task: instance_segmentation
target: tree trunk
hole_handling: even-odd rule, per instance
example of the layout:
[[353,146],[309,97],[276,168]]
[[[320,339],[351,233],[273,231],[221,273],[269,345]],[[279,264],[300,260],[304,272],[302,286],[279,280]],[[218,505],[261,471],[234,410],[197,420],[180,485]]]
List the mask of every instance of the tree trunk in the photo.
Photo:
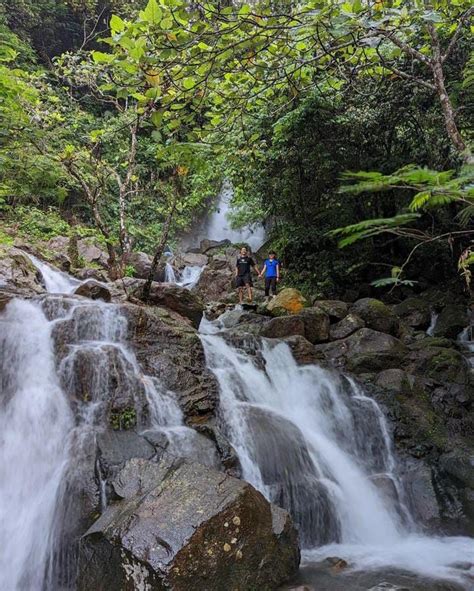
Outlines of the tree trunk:
[[142,296],[143,301],[148,302],[150,295],[151,287],[156,270],[166,245],[171,227],[171,225],[176,209],[178,196],[175,195],[171,208],[165,221],[161,238],[156,250],[154,256],[148,275],[146,282],[143,287]]
[[445,85],[444,75],[441,63],[437,61],[434,62],[432,67],[434,80],[438,97],[440,101],[443,113],[446,129],[449,137],[456,150],[462,153],[464,159],[468,160],[472,157],[457,127],[453,108],[447,91]]
[[440,101],[447,133],[451,142],[466,163],[472,163],[472,155],[468,147],[462,137],[457,126],[453,107],[448,93],[446,87],[443,66],[443,57],[441,51],[440,41],[434,25],[430,23],[428,29],[432,43],[433,57],[430,62],[436,92]]

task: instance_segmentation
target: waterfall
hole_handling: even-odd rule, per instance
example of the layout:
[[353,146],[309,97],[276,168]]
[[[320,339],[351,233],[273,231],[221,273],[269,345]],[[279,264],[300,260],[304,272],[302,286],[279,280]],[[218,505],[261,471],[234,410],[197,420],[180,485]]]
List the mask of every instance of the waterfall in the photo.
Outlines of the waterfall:
[[427,336],[433,336],[436,325],[438,320],[439,314],[435,311],[431,311],[430,325],[426,331]]
[[196,286],[199,280],[201,275],[204,268],[203,266],[185,266],[182,272],[179,280],[178,285],[191,289]]
[[[0,316],[0,591],[70,590],[74,588],[78,531],[76,522],[80,517],[78,494],[85,479],[91,479],[95,470],[97,484],[98,510],[104,510],[108,503],[106,477],[95,451],[97,434],[109,427],[111,405],[116,404],[119,409],[130,405],[137,409],[136,430],[145,437],[158,439],[162,447],[174,454],[193,458],[210,465],[219,465],[213,443],[184,424],[183,414],[173,393],[165,389],[159,379],[143,374],[133,350],[127,343],[128,325],[123,306],[69,296],[76,284],[76,280],[31,257],[41,272],[50,295],[38,297],[36,301],[12,300]],[[147,408],[146,416],[140,416],[140,408]]]
[[0,458],[0,589],[5,591],[40,590],[48,576],[54,548],[56,524],[56,508],[67,466],[70,437],[73,426],[72,413],[65,395],[60,386],[55,367],[53,340],[51,334],[52,326],[37,303],[16,300],[10,303],[0,318]]
[[231,204],[234,193],[233,185],[228,181],[224,181],[215,201],[214,205],[209,214],[183,241],[188,245],[195,245],[204,239],[219,241],[229,239],[233,244],[246,243],[255,251],[262,246],[265,241],[265,227],[261,224],[256,224],[238,229],[233,229],[231,226],[232,205]]
[[167,262],[165,266],[165,282],[170,283],[177,283],[177,280],[175,272],[172,265],[168,262]]
[[458,336],[457,340],[466,352],[466,356],[471,367],[474,371],[474,313],[470,310],[468,310],[468,314],[470,323]]
[[165,266],[165,282],[174,284],[191,289],[197,284],[204,268],[203,266],[185,266],[183,270],[178,278],[172,265],[168,261]]
[[60,293],[65,294],[73,292],[75,288],[81,284],[81,281],[72,277],[66,273],[60,271],[42,261],[33,255],[26,253],[34,265],[40,272],[43,278],[46,290],[51,293]]
[[298,366],[286,343],[263,339],[252,344],[256,354],[251,355],[230,345],[208,322],[203,322],[202,337],[208,364],[219,382],[221,423],[239,457],[244,477],[257,487],[266,497],[287,509],[297,524],[307,563],[329,556],[338,556],[347,560],[354,569],[370,569],[390,566],[429,576],[465,581],[469,575],[454,565],[462,561],[472,562],[473,540],[466,538],[431,538],[423,535],[411,516],[399,476],[389,433],[383,414],[375,401],[365,395],[355,383],[341,375],[314,365]]

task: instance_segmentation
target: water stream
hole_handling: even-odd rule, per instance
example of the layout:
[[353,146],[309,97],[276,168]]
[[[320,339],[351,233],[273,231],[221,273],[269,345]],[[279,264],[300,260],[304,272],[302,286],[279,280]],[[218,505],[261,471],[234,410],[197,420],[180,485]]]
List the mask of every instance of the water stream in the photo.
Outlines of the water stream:
[[[229,344],[222,334],[216,333],[225,324],[221,321],[216,323],[202,322],[202,336],[208,364],[219,381],[222,423],[240,459],[244,479],[251,481],[267,498],[288,509],[299,529],[306,563],[316,562],[328,556],[338,556],[348,561],[354,570],[392,568],[414,572],[427,577],[448,579],[462,583],[466,589],[472,589],[474,540],[462,537],[428,537],[412,517],[399,476],[388,429],[383,414],[375,401],[367,397],[355,383],[340,375],[313,365],[298,367],[287,344],[264,339],[260,345],[252,343],[257,352],[253,356]],[[461,561],[472,565],[470,573],[456,567]]]
[[[115,401],[140,408],[147,404],[149,417],[146,421],[137,416],[137,428],[165,439],[170,453],[199,458],[203,463],[216,464],[216,453],[212,445],[194,430],[185,426],[182,413],[172,392],[167,391],[158,379],[143,374],[133,351],[127,343],[127,320],[121,306],[70,296],[80,282],[35,258],[30,257],[43,276],[44,284],[51,295],[41,296],[32,301],[12,300],[0,316],[0,510],[0,591],[38,591],[74,588],[75,570],[75,548],[67,548],[67,537],[73,528],[74,515],[77,511],[76,485],[92,470],[88,458],[94,457],[96,436],[108,426],[110,404]],[[99,462],[94,460],[101,509],[107,506],[107,484]]]

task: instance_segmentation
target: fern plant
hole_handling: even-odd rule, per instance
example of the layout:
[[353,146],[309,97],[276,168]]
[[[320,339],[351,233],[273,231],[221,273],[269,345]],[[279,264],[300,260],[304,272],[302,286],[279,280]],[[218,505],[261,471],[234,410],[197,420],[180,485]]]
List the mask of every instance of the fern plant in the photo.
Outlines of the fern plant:
[[[399,189],[407,189],[414,192],[406,211],[390,218],[369,219],[333,230],[327,234],[337,238],[339,247],[343,248],[360,240],[370,238],[383,233],[393,233],[397,235],[416,239],[418,242],[403,265],[392,276],[377,280],[373,284],[380,287],[390,285],[395,286],[406,284],[408,280],[400,279],[405,267],[414,252],[421,243],[444,239],[452,240],[454,233],[458,238],[472,235],[474,231],[469,227],[474,215],[474,166],[466,165],[457,173],[452,170],[442,172],[408,165],[387,176],[377,172],[347,172],[342,177],[346,182],[340,189],[340,193],[351,194],[371,193]],[[444,207],[456,203],[460,208],[456,215],[461,230],[446,234],[430,235],[408,226],[422,216],[422,212]],[[468,284],[471,276],[469,266],[474,264],[474,243],[461,256],[458,262],[458,268]]]

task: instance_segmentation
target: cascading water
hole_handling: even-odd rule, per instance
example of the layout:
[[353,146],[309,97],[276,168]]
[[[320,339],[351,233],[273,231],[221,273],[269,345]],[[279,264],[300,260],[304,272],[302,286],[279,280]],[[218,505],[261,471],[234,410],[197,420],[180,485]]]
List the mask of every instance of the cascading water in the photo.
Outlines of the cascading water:
[[57,270],[33,255],[26,253],[27,255],[35,266],[40,272],[42,276],[46,290],[51,293],[64,294],[70,293],[82,283],[78,280],[65,273]]
[[[184,424],[182,413],[172,393],[167,391],[156,378],[144,375],[133,352],[126,342],[127,321],[121,306],[69,296],[79,282],[32,257],[43,276],[47,289],[56,295],[47,295],[30,302],[13,300],[0,316],[0,449],[2,460],[0,464],[0,591],[36,591],[74,588],[76,531],[73,524],[77,503],[72,492],[85,473],[90,473],[90,458],[95,456],[95,436],[107,426],[108,411],[111,404],[124,405],[131,401],[147,405],[149,418],[143,421],[137,416],[137,424],[154,436],[164,438],[163,446],[173,453],[197,458],[204,463],[214,464],[218,461],[212,443]],[[99,462],[94,460],[98,485],[101,510],[107,506],[107,484]]]
[[10,303],[0,318],[0,458],[0,590],[5,591],[39,591],[51,575],[51,564],[55,541],[57,506],[67,467],[70,438],[73,426],[73,417],[66,397],[60,386],[55,367],[53,340],[51,334],[52,327],[38,303],[17,300]]
[[253,357],[230,346],[222,336],[215,333],[215,327],[204,321],[202,328],[206,358],[220,385],[220,404],[223,425],[240,459],[244,478],[250,481],[270,499],[288,509],[298,526],[306,561],[316,561],[328,556],[339,556],[349,561],[355,569],[376,569],[386,567],[409,570],[430,577],[454,579],[467,585],[469,574],[452,566],[461,561],[473,562],[473,540],[466,538],[430,538],[419,533],[405,501],[403,486],[398,477],[390,439],[383,415],[375,401],[367,397],[350,380],[316,366],[297,366],[287,345],[264,340]]
[[466,356],[472,369],[474,370],[474,313],[471,311],[469,311],[470,324],[460,333],[458,337],[458,341],[465,351],[466,352]]
[[244,243],[248,244],[254,251],[261,247],[265,240],[265,227],[261,224],[255,224],[252,226],[234,230],[231,226],[231,218],[232,208],[231,204],[234,192],[232,185],[229,181],[224,181],[220,191],[215,200],[215,207],[206,218],[183,242],[190,246],[198,245],[201,240],[206,239],[219,241],[229,239],[233,244]]
[[174,284],[191,289],[197,284],[204,268],[203,266],[185,266],[181,272],[178,278],[172,265],[168,261],[165,266],[165,282]]
[[165,266],[165,282],[170,283],[177,283],[177,280],[175,272],[173,267],[168,261]]

